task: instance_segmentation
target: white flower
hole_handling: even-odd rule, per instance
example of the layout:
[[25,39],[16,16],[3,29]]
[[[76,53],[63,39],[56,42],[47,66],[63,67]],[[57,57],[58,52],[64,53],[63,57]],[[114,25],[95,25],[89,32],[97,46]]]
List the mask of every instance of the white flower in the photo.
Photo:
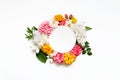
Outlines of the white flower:
[[66,26],[67,26],[71,27],[75,25],[75,24],[72,23],[72,20],[67,20],[66,22]]
[[39,53],[39,48],[37,46],[33,45],[31,46],[30,46],[33,52],[35,53]]
[[40,34],[37,30],[34,34],[33,41],[32,41],[34,45],[38,46],[39,48],[43,45],[48,42],[48,36],[43,34]]
[[52,65],[53,61],[53,60],[51,56],[47,56],[47,62],[51,63]]
[[49,58],[51,59],[48,59],[49,63],[53,64],[51,63],[53,63],[53,59]]
[[32,43],[31,47],[33,52],[38,53],[39,53],[39,51],[41,47],[42,46],[49,41],[47,40],[48,36],[41,34],[37,31],[36,31],[32,34],[34,34],[33,39],[31,42],[32,42]]
[[76,38],[79,44],[82,44],[80,45],[84,46],[84,44],[86,40],[85,41],[86,35],[86,31],[84,25],[81,24],[81,25],[72,26],[71,28],[74,32],[76,36]]

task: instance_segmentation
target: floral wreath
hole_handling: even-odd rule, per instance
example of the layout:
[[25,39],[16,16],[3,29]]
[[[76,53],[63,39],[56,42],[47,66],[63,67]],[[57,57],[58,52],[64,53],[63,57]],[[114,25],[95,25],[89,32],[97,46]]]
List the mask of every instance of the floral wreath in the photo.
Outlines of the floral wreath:
[[[52,63],[54,62],[58,64],[64,64],[69,65],[73,63],[80,54],[88,54],[90,56],[92,55],[91,48],[90,49],[88,41],[86,41],[86,31],[88,31],[92,29],[93,28],[91,28],[87,26],[86,27],[84,23],[77,23],[77,19],[71,14],[71,15],[66,14],[64,15],[58,14],[54,16],[52,20],[48,21],[45,21],[40,24],[38,28],[37,29],[34,25],[32,28],[27,27],[27,34],[25,34],[27,39],[32,41],[32,45],[31,47],[33,52],[36,53],[36,56],[41,62],[46,63],[47,59],[48,60]],[[58,52],[52,49],[51,45],[50,45],[48,40],[50,35],[54,30],[56,28],[61,26],[66,26],[70,28],[74,33],[76,37],[76,42],[73,48],[69,51],[64,53]]]

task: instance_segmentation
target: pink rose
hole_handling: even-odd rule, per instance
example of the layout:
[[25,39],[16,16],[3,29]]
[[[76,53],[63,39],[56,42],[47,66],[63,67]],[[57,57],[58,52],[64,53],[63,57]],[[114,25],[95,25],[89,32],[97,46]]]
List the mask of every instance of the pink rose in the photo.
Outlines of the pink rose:
[[50,35],[54,29],[54,27],[51,27],[49,23],[49,21],[45,21],[41,23],[38,30],[39,32],[46,35]]
[[73,48],[74,49],[70,50],[70,53],[75,55],[78,56],[82,53],[82,47],[81,46],[76,44]]
[[59,64],[63,62],[64,58],[64,54],[63,53],[59,53],[59,51],[54,57],[53,55],[53,59],[56,63],[60,63]]

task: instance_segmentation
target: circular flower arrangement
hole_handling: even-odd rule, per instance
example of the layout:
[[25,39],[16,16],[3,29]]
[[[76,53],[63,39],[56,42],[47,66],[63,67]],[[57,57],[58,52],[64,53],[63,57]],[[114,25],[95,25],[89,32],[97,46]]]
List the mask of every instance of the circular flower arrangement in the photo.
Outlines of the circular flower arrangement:
[[[46,63],[47,59],[48,60],[52,63],[54,62],[58,64],[64,64],[69,65],[73,63],[80,54],[88,54],[89,56],[92,55],[91,48],[90,49],[88,41],[86,41],[86,31],[88,31],[92,29],[93,28],[91,28],[87,26],[86,27],[84,23],[78,23],[76,18],[71,14],[71,15],[66,14],[64,15],[58,14],[54,16],[51,20],[47,21],[43,21],[39,26],[39,27],[32,26],[34,27],[31,28],[27,27],[27,33],[25,34],[27,39],[30,40],[31,40],[32,44],[31,47],[33,52],[36,53],[36,56],[41,62]],[[74,33],[76,38],[76,42],[74,46],[71,50],[64,53],[58,52],[53,49],[50,44],[48,38],[49,40],[49,37],[54,30],[55,29],[59,27],[61,27],[62,26],[69,27]]]

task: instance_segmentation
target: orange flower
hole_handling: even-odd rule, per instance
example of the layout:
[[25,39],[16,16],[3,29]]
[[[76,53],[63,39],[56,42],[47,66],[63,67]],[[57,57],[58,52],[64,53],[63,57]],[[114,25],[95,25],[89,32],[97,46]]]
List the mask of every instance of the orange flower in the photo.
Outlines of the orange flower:
[[46,43],[47,44],[44,44],[41,48],[42,51],[48,55],[49,55],[54,51],[51,47],[50,44]]
[[54,17],[55,22],[56,21],[62,21],[67,20],[60,14],[56,15]]

